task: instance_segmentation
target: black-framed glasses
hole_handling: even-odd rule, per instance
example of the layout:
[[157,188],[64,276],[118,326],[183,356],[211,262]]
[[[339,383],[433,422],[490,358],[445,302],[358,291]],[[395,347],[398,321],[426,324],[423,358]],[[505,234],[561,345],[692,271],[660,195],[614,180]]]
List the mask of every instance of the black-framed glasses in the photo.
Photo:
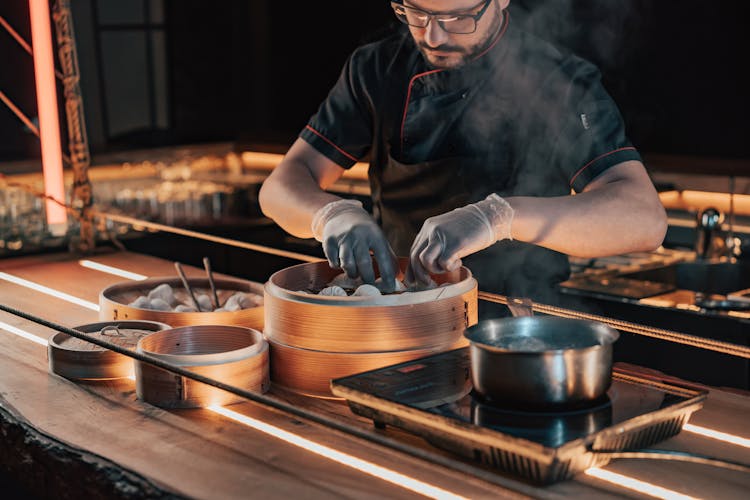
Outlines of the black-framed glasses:
[[469,11],[473,10],[482,5],[480,10],[476,14],[458,13],[441,13],[431,12],[403,5],[401,2],[392,1],[391,5],[397,17],[401,22],[410,26],[421,28],[426,28],[433,19],[437,22],[444,31],[455,34],[470,34],[476,32],[477,24],[488,8],[492,0],[483,0],[483,2],[467,10]]

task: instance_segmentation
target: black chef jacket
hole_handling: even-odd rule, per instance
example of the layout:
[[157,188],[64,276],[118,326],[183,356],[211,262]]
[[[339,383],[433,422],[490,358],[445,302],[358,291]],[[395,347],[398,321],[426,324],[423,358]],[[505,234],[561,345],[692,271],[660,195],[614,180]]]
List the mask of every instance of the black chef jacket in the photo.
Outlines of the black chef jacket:
[[[447,70],[430,68],[406,30],[356,50],[348,60],[337,83],[299,136],[344,169],[369,155],[373,211],[397,255],[405,255],[425,219],[482,199],[494,191],[501,196],[562,196],[581,191],[590,181],[614,164],[641,158],[627,139],[619,111],[600,83],[600,74],[593,65],[571,54],[564,54],[542,40],[513,27],[506,12],[501,28],[486,50],[461,67]],[[478,280],[480,289],[510,295],[545,299],[556,284],[569,276],[567,256],[532,244],[504,240],[463,260]]]

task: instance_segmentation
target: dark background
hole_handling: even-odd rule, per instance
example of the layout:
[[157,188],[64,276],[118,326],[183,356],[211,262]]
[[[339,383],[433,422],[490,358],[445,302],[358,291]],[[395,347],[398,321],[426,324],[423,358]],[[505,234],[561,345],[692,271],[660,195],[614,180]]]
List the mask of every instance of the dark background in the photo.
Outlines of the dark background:
[[[282,151],[291,143],[335,81],[348,54],[360,43],[370,41],[398,26],[386,0],[306,2],[203,0],[164,0],[163,30],[166,38],[168,105],[168,125],[140,128],[117,134],[89,132],[93,154],[130,148],[229,140],[238,142],[238,148],[253,147]],[[632,141],[644,152],[692,157],[741,160],[742,174],[750,175],[750,156],[747,151],[750,78],[743,67],[749,59],[747,25],[750,3],[744,0],[720,0],[709,3],[691,0],[511,0],[511,20],[591,60],[602,69],[605,85],[621,108]],[[32,118],[36,114],[31,60],[4,31],[0,29],[0,88]],[[5,106],[0,103],[0,161],[39,157],[37,141]],[[3,2],[0,12],[27,40],[31,38],[25,2]],[[73,0],[77,30],[88,22],[92,7],[105,8],[105,0]],[[91,131],[104,107],[82,79],[87,119]],[[81,58],[81,73],[100,71]],[[79,52],[89,49],[78,38]],[[127,0],[147,4],[158,0]]]

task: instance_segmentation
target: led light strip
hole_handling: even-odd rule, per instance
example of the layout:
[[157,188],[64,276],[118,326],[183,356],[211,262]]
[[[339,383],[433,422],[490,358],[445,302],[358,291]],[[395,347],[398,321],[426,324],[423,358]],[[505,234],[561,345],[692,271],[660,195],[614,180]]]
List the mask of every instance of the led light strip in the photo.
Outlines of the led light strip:
[[0,321],[0,330],[4,330],[31,341],[44,346],[48,346],[48,341],[24,330],[18,328],[14,326],[4,322]]
[[750,439],[741,437],[726,433],[721,432],[711,429],[690,424],[685,424],[682,428],[686,431],[694,433],[733,444],[747,448],[750,448]]
[[624,488],[627,488],[653,497],[672,500],[698,500],[694,497],[688,496],[656,485],[627,476],[598,468],[589,468],[584,473],[588,475]]
[[144,275],[123,270],[122,269],[106,265],[89,260],[79,260],[79,264],[84,267],[110,274],[120,276],[129,279],[139,281],[146,280],[148,277]]
[[357,458],[322,445],[263,422],[220,406],[211,406],[207,409],[279,439],[341,464],[347,466],[409,490],[429,497],[445,499],[458,499],[465,498],[445,490],[417,480],[394,471]]
[[45,294],[70,302],[95,311],[99,311],[99,305],[50,288],[0,271],[0,279],[22,286],[26,287]]

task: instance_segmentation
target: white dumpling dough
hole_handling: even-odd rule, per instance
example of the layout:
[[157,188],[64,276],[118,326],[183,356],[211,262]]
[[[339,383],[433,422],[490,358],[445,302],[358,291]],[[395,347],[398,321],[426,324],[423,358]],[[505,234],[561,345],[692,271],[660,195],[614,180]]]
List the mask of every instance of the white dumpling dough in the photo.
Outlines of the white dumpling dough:
[[171,305],[164,300],[159,298],[155,298],[150,300],[150,305],[149,309],[161,311],[171,311],[172,309]]
[[199,294],[196,296],[196,300],[200,306],[200,310],[206,312],[213,311],[213,304],[211,299],[208,295],[204,294]]
[[130,303],[128,305],[132,307],[141,308],[150,308],[148,307],[150,304],[150,300],[145,296],[139,296],[137,299]]
[[168,284],[164,283],[151,290],[148,294],[148,298],[152,300],[157,298],[163,300],[171,306],[177,303],[173,290]]
[[379,289],[372,285],[366,284],[362,284],[353,292],[352,296],[378,296],[382,295]]
[[348,296],[345,290],[339,286],[331,286],[325,288],[319,292],[319,295],[328,296]]
[[180,304],[175,307],[174,311],[177,312],[197,312],[195,308],[193,307],[182,304]]

